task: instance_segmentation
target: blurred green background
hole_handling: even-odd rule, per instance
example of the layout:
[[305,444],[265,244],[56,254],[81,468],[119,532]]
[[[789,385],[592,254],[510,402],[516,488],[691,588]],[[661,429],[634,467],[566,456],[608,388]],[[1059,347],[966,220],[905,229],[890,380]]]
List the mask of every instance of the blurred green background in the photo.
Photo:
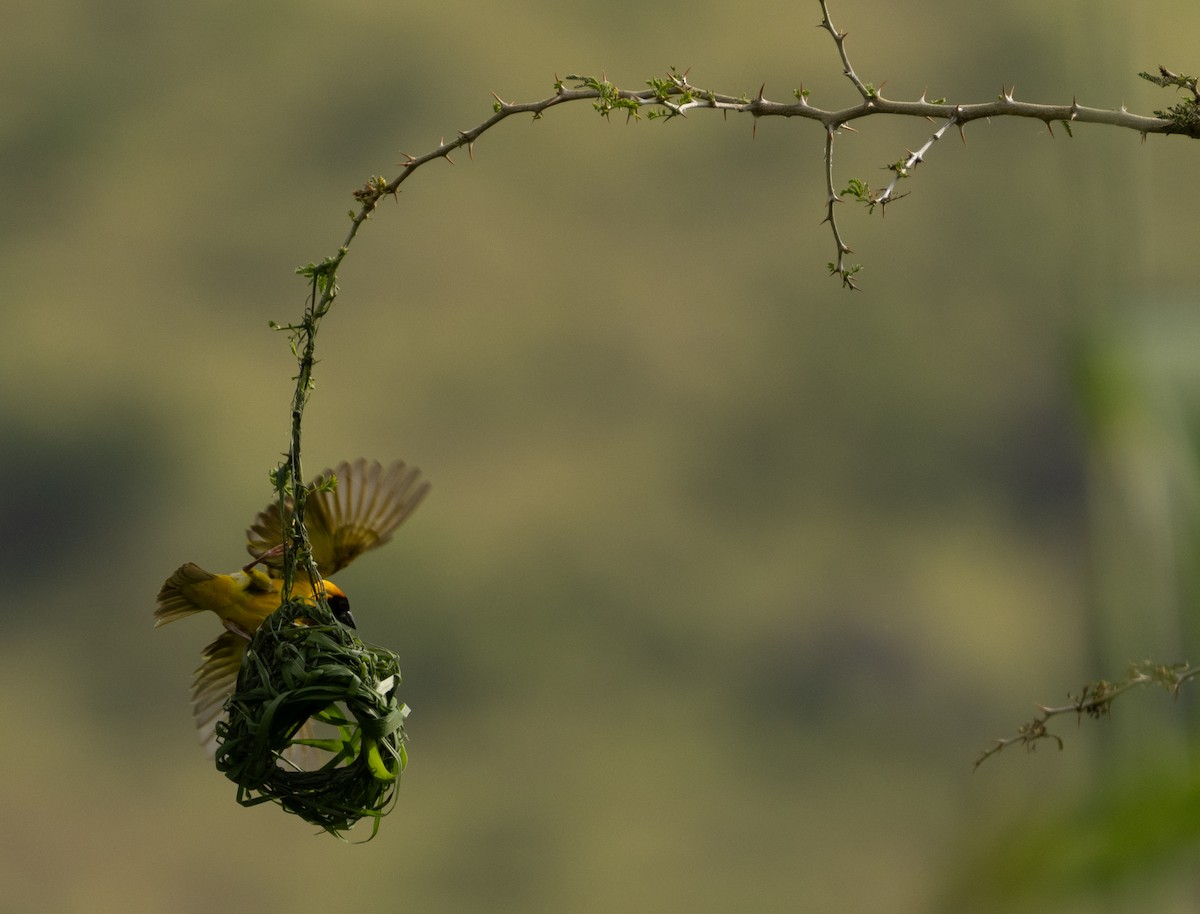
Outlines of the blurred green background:
[[[883,220],[845,206],[841,223],[866,271],[854,296],[830,279],[819,126],[698,114],[668,123],[603,123],[585,103],[503,123],[452,165],[428,165],[367,225],[340,274],[342,293],[324,327],[304,451],[310,472],[357,455],[415,462],[435,484],[431,496],[391,544],[342,574],[364,637],[400,652],[413,758],[395,811],[372,844],[348,847],[267,806],[246,811],[196,747],[187,694],[199,651],[220,629],[208,618],[152,630],[156,589],[183,560],[226,571],[243,563],[242,530],[270,496],[265,476],[285,447],[293,361],[267,321],[298,319],[305,291],[293,268],[335,251],[355,186],[490,116],[491,91],[516,102],[548,96],[555,74],[600,71],[627,88],[678,65],[700,86],[786,101],[801,82],[825,108],[855,101],[814,3],[425,4],[13,0],[7,5],[0,108],[4,357],[0,362],[0,564],[6,584],[0,679],[11,713],[0,794],[0,908],[15,911],[316,911],[368,906],[416,911],[1195,911],[1200,782],[1195,764],[1199,696],[1127,695],[1104,725],[1062,723],[1066,751],[1006,752],[973,773],[976,753],[1045,703],[1138,659],[1196,659],[1198,373],[1195,144],[1080,125],[1073,140],[1027,120],[981,123],[939,145]],[[1176,101],[1134,75],[1159,64],[1194,73],[1200,6],[1175,0],[1144,5],[1016,1],[994,9],[940,0],[906,4],[843,0],[832,10],[860,75],[895,97],[982,101],[1015,82],[1018,98],[1150,111]],[[881,166],[924,141],[932,126],[867,120],[837,142],[838,177],[882,181]]]

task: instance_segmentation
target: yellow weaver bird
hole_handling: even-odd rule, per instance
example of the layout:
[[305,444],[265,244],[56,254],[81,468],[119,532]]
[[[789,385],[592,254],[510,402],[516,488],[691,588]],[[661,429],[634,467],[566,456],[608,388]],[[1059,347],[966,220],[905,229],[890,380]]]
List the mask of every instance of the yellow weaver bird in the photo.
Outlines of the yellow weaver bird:
[[[184,564],[161,586],[154,615],[156,627],[197,612],[212,611],[227,629],[202,651],[202,662],[195,672],[192,693],[193,710],[202,746],[210,759],[217,749],[216,723],[222,717],[224,702],[233,691],[248,641],[264,620],[281,605],[281,546],[284,534],[277,502],[259,513],[247,531],[247,548],[254,560],[233,574],[213,574],[192,563]],[[336,475],[337,485],[333,491],[312,491],[306,499],[305,522],[315,563],[323,579],[345,567],[360,554],[388,542],[396,528],[411,514],[429,490],[428,482],[420,481],[420,471],[399,460],[387,467],[361,458],[325,471],[322,476]],[[346,594],[330,580],[321,581],[334,616],[344,624],[355,627]],[[293,585],[294,596],[313,599],[313,584],[301,570]]]

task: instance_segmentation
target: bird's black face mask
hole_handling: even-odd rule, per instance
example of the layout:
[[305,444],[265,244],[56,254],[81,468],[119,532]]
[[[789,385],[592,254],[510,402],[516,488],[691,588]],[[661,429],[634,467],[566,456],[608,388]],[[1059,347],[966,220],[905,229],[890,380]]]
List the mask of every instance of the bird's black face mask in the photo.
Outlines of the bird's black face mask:
[[352,629],[357,628],[350,610],[348,598],[345,595],[329,595],[327,602],[335,618],[344,625]]

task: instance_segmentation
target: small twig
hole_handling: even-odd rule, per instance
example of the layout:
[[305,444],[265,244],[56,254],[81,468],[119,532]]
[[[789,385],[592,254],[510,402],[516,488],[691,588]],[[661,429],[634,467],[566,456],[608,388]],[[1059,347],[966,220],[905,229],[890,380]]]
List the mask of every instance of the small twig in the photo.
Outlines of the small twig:
[[935,131],[923,145],[915,151],[909,151],[906,157],[899,162],[888,167],[893,173],[893,177],[890,182],[879,195],[877,202],[882,209],[892,199],[897,199],[894,195],[898,182],[910,176],[911,172],[922,162],[934,144],[953,126],[959,126],[956,114],[946,121],[939,129]]
[[828,263],[829,273],[839,276],[844,287],[853,290],[858,288],[853,277],[861,268],[861,264],[848,266],[844,256],[852,251],[842,237],[836,220],[835,204],[842,202],[835,189],[833,167],[833,144],[836,130],[828,129],[825,144],[826,186],[827,193],[826,214],[824,221],[830,224],[835,243],[837,261]]
[[836,44],[843,66],[844,75],[849,79],[865,100],[871,99],[877,93],[874,89],[865,85],[855,72],[849,60],[845,46],[846,32],[839,32],[834,26],[831,20],[826,0],[819,0],[822,12],[822,20],[818,27],[823,28],[830,33]]
[[1038,716],[1019,727],[1015,736],[996,739],[993,745],[978,756],[974,764],[976,769],[987,759],[1013,744],[1022,744],[1029,751],[1034,751],[1038,742],[1047,739],[1054,741],[1060,750],[1064,747],[1062,739],[1048,730],[1047,724],[1052,718],[1073,712],[1081,721],[1084,716],[1097,719],[1109,715],[1115,697],[1134,688],[1149,684],[1159,685],[1176,697],[1182,685],[1200,675],[1200,667],[1192,667],[1185,663],[1169,664],[1157,664],[1150,661],[1130,665],[1127,677],[1117,684],[1102,680],[1085,685],[1078,696],[1069,695],[1069,704],[1056,707],[1038,706]]

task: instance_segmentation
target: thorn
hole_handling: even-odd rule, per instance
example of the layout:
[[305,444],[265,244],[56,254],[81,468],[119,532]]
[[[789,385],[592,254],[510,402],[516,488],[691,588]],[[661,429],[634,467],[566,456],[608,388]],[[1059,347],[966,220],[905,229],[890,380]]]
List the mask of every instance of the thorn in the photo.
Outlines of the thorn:
[[757,97],[759,102],[763,101],[764,97],[765,81],[761,86]]
[[1074,120],[1077,118],[1078,114],[1079,107],[1075,96],[1073,96],[1070,115],[1070,120]]
[[757,125],[757,118],[754,118],[752,125],[752,140],[756,139]]
[[1045,123],[1050,134],[1053,139],[1055,137],[1052,126],[1052,122],[1050,119],[1046,119]]
[[[502,108],[506,107],[506,103],[493,91],[491,94],[495,100]],[[557,76],[556,78],[555,78],[557,83]]]
[[961,118],[962,110],[961,105],[956,105],[951,120],[957,126],[960,138],[965,145],[966,142],[964,127],[964,123]]
[[473,141],[469,141],[467,144],[469,158],[473,163]]

